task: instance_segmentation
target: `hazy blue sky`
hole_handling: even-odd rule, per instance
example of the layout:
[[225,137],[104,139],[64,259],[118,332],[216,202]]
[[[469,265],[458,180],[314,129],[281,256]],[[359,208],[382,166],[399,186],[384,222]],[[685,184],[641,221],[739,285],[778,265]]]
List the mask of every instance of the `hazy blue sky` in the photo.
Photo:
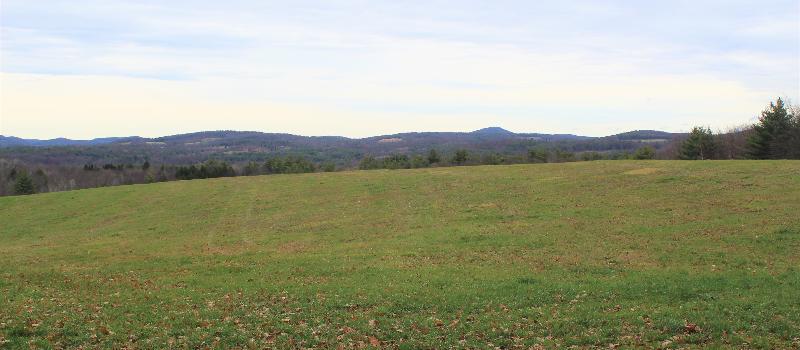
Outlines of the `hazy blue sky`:
[[153,136],[203,130],[232,129],[319,135],[365,136],[405,131],[468,130],[497,125],[517,132],[551,132],[602,135],[635,129],[687,130],[694,124],[723,128],[749,122],[776,95],[800,100],[800,6],[798,0],[726,1],[434,1],[121,1],[115,0],[73,1],[1,0],[0,134],[41,138],[64,136],[74,138],[132,135]]

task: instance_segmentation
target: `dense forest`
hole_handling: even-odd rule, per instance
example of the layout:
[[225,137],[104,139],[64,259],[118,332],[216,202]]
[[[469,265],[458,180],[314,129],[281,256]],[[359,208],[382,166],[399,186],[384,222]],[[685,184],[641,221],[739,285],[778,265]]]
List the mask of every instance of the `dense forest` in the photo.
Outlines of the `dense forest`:
[[788,105],[780,97],[762,112],[758,123],[735,128],[725,132],[715,133],[707,127],[697,126],[689,134],[675,134],[656,131],[636,131],[605,137],[587,137],[571,135],[517,134],[498,128],[488,128],[469,133],[407,133],[360,139],[350,139],[342,137],[306,137],[293,135],[227,131],[194,133],[152,139],[138,138],[110,138],[82,141],[61,139],[42,141],[5,137],[0,139],[0,195],[28,194],[118,185],[219,177],[339,171],[343,170],[400,169],[448,166],[488,165],[632,159],[674,159],[695,160],[718,159],[800,159],[800,108]]

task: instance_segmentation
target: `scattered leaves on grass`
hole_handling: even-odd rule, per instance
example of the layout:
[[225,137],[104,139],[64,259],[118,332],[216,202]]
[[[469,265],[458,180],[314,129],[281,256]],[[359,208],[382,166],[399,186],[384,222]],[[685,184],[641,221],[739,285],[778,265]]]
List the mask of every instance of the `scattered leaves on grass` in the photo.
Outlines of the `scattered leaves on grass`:
[[689,334],[694,333],[696,333],[700,332],[700,328],[697,325],[697,324],[686,322],[685,323],[684,328],[684,332]]
[[375,337],[373,336],[368,336],[370,345],[371,345],[375,347],[380,347],[381,345],[381,341]]

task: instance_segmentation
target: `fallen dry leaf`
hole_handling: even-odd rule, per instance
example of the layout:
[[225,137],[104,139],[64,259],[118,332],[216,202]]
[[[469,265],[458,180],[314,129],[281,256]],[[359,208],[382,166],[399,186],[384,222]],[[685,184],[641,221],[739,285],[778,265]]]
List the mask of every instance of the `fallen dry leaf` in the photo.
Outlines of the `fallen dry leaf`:
[[368,336],[370,345],[377,347],[380,347],[381,343],[377,338],[373,336]]
[[687,333],[695,333],[700,331],[696,324],[687,322],[684,327],[684,331]]

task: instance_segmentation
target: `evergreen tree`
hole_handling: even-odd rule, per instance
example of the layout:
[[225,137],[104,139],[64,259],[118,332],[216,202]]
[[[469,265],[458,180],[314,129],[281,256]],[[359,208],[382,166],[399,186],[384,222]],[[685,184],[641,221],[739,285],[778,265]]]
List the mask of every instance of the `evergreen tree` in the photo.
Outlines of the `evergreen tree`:
[[793,116],[789,113],[782,99],[778,98],[776,102],[771,102],[769,107],[762,112],[758,124],[754,125],[753,133],[748,140],[749,156],[755,159],[781,159],[790,158],[800,146],[794,139],[796,124],[793,120]]
[[387,169],[406,169],[411,167],[408,156],[403,154],[394,154],[390,156],[383,159],[383,167]]
[[276,174],[285,173],[286,167],[283,158],[279,157],[275,157],[269,159],[265,162],[263,167],[265,172],[268,174]]
[[800,159],[800,108],[795,107],[792,114],[793,116],[793,131],[789,139],[789,153],[788,158],[793,159]]
[[498,153],[490,153],[485,155],[484,155],[481,160],[482,165],[483,164],[490,165],[497,165],[501,164],[505,162],[505,160],[504,156]]
[[548,159],[548,151],[542,148],[538,148],[536,149],[530,149],[528,152],[528,160],[533,163],[547,163]]
[[459,149],[461,150],[457,150],[452,159],[452,163],[457,165],[461,165],[465,164],[468,158],[468,152],[463,149]]
[[556,150],[555,154],[556,162],[572,162],[576,160],[575,155],[573,152],[571,152],[563,150]]
[[431,164],[429,158],[427,159],[421,155],[414,155],[411,159],[411,167],[414,168],[422,168],[427,167]]
[[377,169],[381,168],[382,164],[376,159],[372,156],[368,155],[361,159],[359,166],[359,169],[364,170],[368,170]]
[[258,175],[259,171],[261,168],[259,164],[255,162],[251,161],[243,168],[243,175],[248,176]]
[[312,162],[301,156],[287,156],[284,161],[285,169],[285,173],[308,173],[316,171],[316,166]]
[[442,160],[441,159],[438,153],[435,149],[431,149],[428,154],[427,160],[429,164],[435,164],[440,162]]
[[710,159],[715,150],[715,143],[712,131],[708,128],[700,127],[694,127],[686,140],[681,145],[678,158],[686,160],[697,160]]
[[581,154],[581,159],[584,161],[592,161],[601,160],[604,158],[603,154],[593,151],[589,151],[591,152],[585,152]]
[[20,195],[27,195],[35,193],[33,180],[30,178],[26,172],[20,172],[16,180],[14,188],[15,194]]
[[637,151],[633,154],[633,158],[637,160],[646,160],[653,159],[655,156],[655,149],[651,146],[645,146],[635,150]]
[[225,177],[236,176],[234,169],[230,165],[223,161],[212,160],[208,160],[201,164],[199,168],[199,178],[212,178]]

